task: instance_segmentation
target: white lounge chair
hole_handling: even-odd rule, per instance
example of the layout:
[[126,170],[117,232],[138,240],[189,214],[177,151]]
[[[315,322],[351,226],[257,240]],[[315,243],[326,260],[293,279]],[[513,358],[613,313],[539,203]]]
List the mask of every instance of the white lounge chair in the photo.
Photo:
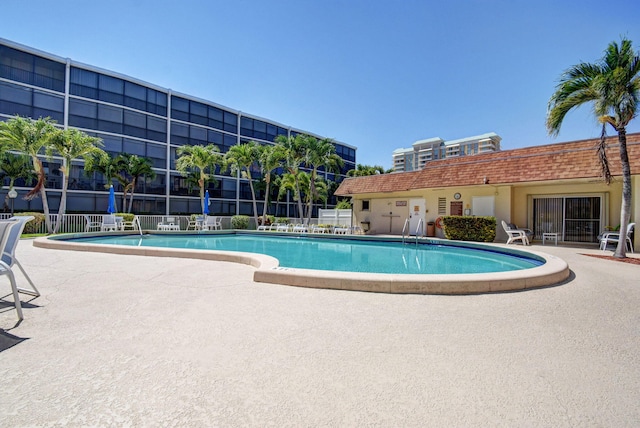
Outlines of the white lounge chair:
[[[600,250],[605,251],[609,243],[613,243],[617,244],[620,239],[620,232],[606,232],[598,237],[600,241]],[[629,223],[627,227],[626,240],[627,247],[633,254],[633,244],[630,236],[634,229],[636,223]]]
[[530,243],[527,235],[528,229],[517,229],[513,228],[503,220],[502,225],[504,229],[508,236],[507,245],[516,241],[521,241],[523,245],[530,245]]
[[[18,288],[16,284],[15,277],[9,264],[2,260],[0,260],[0,275],[4,275],[8,276],[11,285],[15,308],[18,314],[18,319],[20,320],[24,319],[20,299]],[[19,223],[16,221],[0,221],[0,250],[4,257],[5,250],[7,249],[7,245],[11,231],[19,227]]]
[[334,227],[333,232],[335,234],[340,234],[344,235],[349,234],[350,230],[350,228],[346,226],[343,226],[339,225]]
[[306,225],[302,224],[296,224],[293,228],[293,230],[292,231],[296,233],[306,233],[308,232],[308,228]]
[[311,233],[322,233],[320,234],[328,233],[329,230],[325,227],[318,225],[312,225],[311,229]]
[[31,287],[30,289],[17,287],[17,290],[22,293],[28,294],[34,296],[40,296],[40,293],[32,281],[15,255],[15,251],[18,244],[26,223],[36,218],[32,216],[15,216],[8,220],[14,221],[18,224],[10,230],[7,241],[1,256],[1,261],[8,265],[11,269],[15,263],[29,283]]
[[276,228],[276,231],[281,232],[289,232],[290,230],[290,226],[292,225],[286,224],[278,224]]

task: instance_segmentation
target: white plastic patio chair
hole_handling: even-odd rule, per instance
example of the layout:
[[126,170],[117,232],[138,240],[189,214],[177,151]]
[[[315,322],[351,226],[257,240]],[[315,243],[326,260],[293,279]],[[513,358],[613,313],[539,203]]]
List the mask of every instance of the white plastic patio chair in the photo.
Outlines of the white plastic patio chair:
[[308,231],[308,229],[306,225],[302,224],[296,224],[293,228],[293,230],[291,231],[298,233],[307,233]]
[[7,240],[6,245],[2,251],[1,260],[3,262],[11,268],[15,263],[29,283],[31,287],[30,289],[17,287],[18,291],[27,294],[34,296],[40,296],[40,293],[15,255],[15,251],[18,244],[26,223],[36,218],[32,216],[15,216],[8,220],[14,221],[18,224],[10,230]]
[[116,218],[116,216],[112,215],[104,215],[102,221],[100,228],[100,231],[116,231],[118,228],[118,224]]
[[516,241],[521,241],[523,245],[530,245],[529,240],[527,236],[527,229],[517,229],[511,228],[503,219],[502,224],[504,229],[508,236],[507,245]]
[[[14,301],[14,305],[18,314],[18,319],[20,320],[24,319],[21,305],[18,287],[17,287],[14,274],[10,266],[2,260],[0,260],[0,275],[4,275],[8,276],[11,286]],[[11,231],[19,227],[19,223],[16,221],[5,221],[0,221],[0,250],[4,256]]]
[[122,230],[139,230],[139,220],[136,214],[133,218],[131,221],[124,221],[124,218],[122,221],[120,226]]
[[[613,243],[617,244],[620,239],[620,232],[605,232],[600,238],[600,250],[605,251],[609,243]],[[627,227],[626,240],[627,247],[632,253],[634,252],[633,245],[632,241],[630,236],[634,229],[636,223],[629,223]]]
[[312,225],[311,229],[311,233],[322,233],[320,234],[328,233],[328,229],[322,226],[318,225]]
[[194,219],[190,219],[187,228],[187,230],[201,230],[204,220],[204,216],[196,216],[192,218]]
[[203,230],[221,230],[221,220],[219,217],[209,216],[211,217],[206,217],[205,221],[202,226]]
[[336,226],[333,231],[335,235],[336,234],[340,234],[344,235],[348,234],[350,230],[349,227],[343,226]]
[[97,231],[101,229],[102,222],[100,221],[94,221],[92,220],[90,215],[86,214],[84,216],[86,223],[85,228],[85,232],[90,232],[93,228]]

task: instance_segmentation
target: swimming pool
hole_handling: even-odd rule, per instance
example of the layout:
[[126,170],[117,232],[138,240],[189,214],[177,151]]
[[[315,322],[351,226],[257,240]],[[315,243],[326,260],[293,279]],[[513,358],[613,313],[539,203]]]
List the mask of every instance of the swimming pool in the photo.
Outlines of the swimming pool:
[[[226,261],[245,264],[255,267],[253,279],[257,282],[317,288],[392,293],[441,294],[463,294],[526,289],[557,284],[568,278],[571,272],[565,261],[549,254],[497,244],[484,244],[434,239],[429,238],[428,242],[435,245],[416,245],[415,241],[402,244],[400,238],[382,238],[374,236],[342,237],[315,235],[316,240],[308,242],[300,235],[238,231],[209,231],[196,234],[184,232],[160,232],[142,236],[125,232],[70,234],[36,238],[33,246],[54,249],[113,253],[117,254]],[[507,254],[506,261],[500,262],[505,266],[528,259],[531,264],[528,268],[520,266],[513,270],[460,273],[457,269],[462,265],[473,265],[477,260],[495,257],[498,253]],[[271,255],[247,248],[230,250],[217,244],[235,236],[235,242],[253,241],[253,245],[264,248],[270,245],[281,246],[280,239],[285,239],[294,246],[280,256],[284,262]],[[358,266],[383,264],[379,260],[399,259],[404,273],[357,272]],[[325,270],[307,268],[302,264],[287,266],[285,256],[304,262],[312,260],[330,265],[334,269],[344,260],[349,270]],[[439,257],[448,267],[438,273],[425,273],[424,267],[432,265]],[[303,247],[324,247],[334,255],[328,257],[302,251]],[[363,246],[374,246],[374,252],[363,253],[353,247],[344,246],[353,239]],[[165,239],[177,239],[183,243],[183,248],[156,247]],[[464,263],[460,262],[458,249],[480,250]],[[217,236],[223,240],[198,240],[208,236]],[[431,250],[438,247],[439,256]],[[202,249],[193,249],[197,245],[202,245]],[[205,279],[215,281],[215,276]]]
[[76,239],[77,242],[144,247],[161,247],[166,248],[229,251],[264,254],[278,259],[279,267],[336,271],[399,274],[462,274],[500,272],[532,268],[544,264],[544,259],[538,257],[509,253],[482,248],[471,248],[423,243],[416,245],[413,241],[406,243],[391,241],[365,241],[349,239],[331,239],[318,237],[250,235],[236,234],[226,234],[206,235],[202,234],[182,235],[174,235],[116,236],[96,236]]

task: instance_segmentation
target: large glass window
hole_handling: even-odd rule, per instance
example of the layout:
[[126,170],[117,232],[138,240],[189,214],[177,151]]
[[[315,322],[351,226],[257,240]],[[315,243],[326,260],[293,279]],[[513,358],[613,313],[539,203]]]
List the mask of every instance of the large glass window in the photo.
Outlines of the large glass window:
[[236,133],[237,131],[237,115],[230,112],[224,111],[224,130],[228,132]]
[[124,105],[133,108],[140,110],[146,110],[146,104],[147,92],[146,88],[140,85],[130,82],[126,81],[124,89]]
[[16,85],[0,82],[0,113],[6,114],[12,116],[17,114],[35,119],[42,117],[49,117],[61,124],[63,120],[64,101],[62,96],[58,96],[51,93],[32,89]]
[[208,123],[210,127],[220,129],[224,129],[224,115],[223,110],[215,107],[209,106],[208,109],[208,115],[209,119]]
[[54,61],[35,55],[17,50],[0,44],[0,77],[60,92],[64,92],[65,70],[66,64]]
[[71,67],[70,74],[70,94],[87,98],[98,99],[98,74],[94,72],[74,67]]
[[172,121],[171,124],[171,143],[177,145],[185,145],[189,143],[189,126],[178,122]]
[[139,110],[155,114],[166,116],[167,110],[167,94],[144,86],[133,82],[87,70],[75,67],[71,67],[70,76],[70,94],[82,97],[95,99],[122,105]]
[[189,120],[189,101],[183,98],[173,96],[171,99],[171,117],[178,120],[187,121]]
[[118,104],[123,104],[124,85],[124,81],[121,79],[101,74],[100,74],[98,79],[99,85],[99,98],[100,100]]

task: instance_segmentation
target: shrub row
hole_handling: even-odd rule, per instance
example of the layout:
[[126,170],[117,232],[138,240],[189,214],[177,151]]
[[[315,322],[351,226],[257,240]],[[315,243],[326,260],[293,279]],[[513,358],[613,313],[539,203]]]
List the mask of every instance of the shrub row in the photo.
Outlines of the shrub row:
[[443,216],[442,218],[445,237],[452,240],[460,240],[480,242],[493,242],[496,235],[496,218],[492,216]]

